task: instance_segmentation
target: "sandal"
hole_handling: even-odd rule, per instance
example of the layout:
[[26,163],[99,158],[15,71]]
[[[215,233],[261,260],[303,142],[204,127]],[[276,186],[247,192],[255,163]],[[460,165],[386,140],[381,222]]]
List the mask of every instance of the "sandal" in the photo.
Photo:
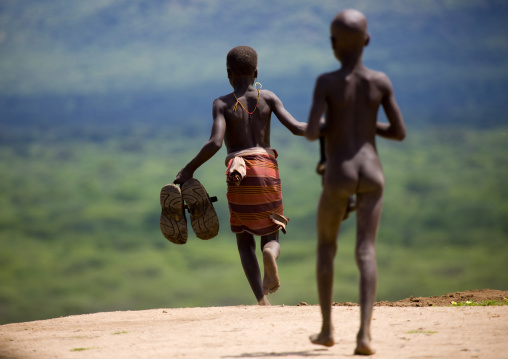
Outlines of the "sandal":
[[160,195],[160,202],[162,210],[160,218],[160,229],[165,238],[176,244],[186,244],[188,235],[187,226],[187,222],[184,211],[184,204],[180,189],[177,185],[172,183],[164,186],[161,190]]
[[182,195],[190,214],[191,224],[194,231],[197,237],[204,240],[210,239],[216,236],[219,230],[219,221],[215,210],[213,206],[212,202],[217,200],[216,197],[210,198],[204,187],[202,185],[197,179],[191,178],[182,185]]

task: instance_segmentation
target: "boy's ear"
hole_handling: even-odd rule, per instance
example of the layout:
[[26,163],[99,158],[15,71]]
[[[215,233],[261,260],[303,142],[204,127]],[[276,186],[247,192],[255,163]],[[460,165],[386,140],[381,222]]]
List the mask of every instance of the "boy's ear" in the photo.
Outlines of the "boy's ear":
[[258,76],[258,70],[256,67],[256,70],[254,72],[254,78],[257,78]]
[[364,46],[368,46],[368,45],[370,42],[370,35],[371,34],[367,33],[365,35],[365,41]]
[[230,80],[232,77],[232,73],[230,69],[227,69],[227,76]]

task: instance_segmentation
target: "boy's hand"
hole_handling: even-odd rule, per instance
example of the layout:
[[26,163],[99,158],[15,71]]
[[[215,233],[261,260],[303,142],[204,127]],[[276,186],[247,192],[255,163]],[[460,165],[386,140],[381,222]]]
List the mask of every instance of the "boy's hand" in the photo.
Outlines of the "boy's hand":
[[189,171],[185,168],[183,168],[177,175],[173,183],[182,185],[184,183],[193,177],[193,173]]
[[323,115],[320,119],[319,123],[320,133],[322,136],[326,127],[326,120],[324,116]]

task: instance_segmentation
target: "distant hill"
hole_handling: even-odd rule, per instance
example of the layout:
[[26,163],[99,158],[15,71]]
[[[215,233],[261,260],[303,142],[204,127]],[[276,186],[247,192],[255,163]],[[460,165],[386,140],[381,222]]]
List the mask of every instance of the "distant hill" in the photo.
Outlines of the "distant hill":
[[355,7],[365,12],[369,20],[370,45],[366,48],[364,58],[367,65],[387,73],[393,82],[398,100],[409,125],[460,123],[475,126],[491,126],[507,123],[506,99],[508,92],[508,3],[499,0],[409,1],[363,1],[321,2],[307,1],[276,3],[264,0],[253,3],[211,0],[205,2],[169,1],[132,2],[126,0],[63,3],[55,0],[43,1],[28,0],[21,2],[3,2],[0,6],[0,125],[76,125],[85,122],[95,124],[165,123],[177,126],[180,120],[208,121],[211,116],[211,104],[214,98],[230,91],[225,74],[225,55],[230,48],[242,44],[252,45],[259,53],[259,80],[265,88],[276,92],[291,112],[299,119],[306,120],[314,82],[318,74],[338,68],[329,46],[328,24],[336,12],[347,7]]

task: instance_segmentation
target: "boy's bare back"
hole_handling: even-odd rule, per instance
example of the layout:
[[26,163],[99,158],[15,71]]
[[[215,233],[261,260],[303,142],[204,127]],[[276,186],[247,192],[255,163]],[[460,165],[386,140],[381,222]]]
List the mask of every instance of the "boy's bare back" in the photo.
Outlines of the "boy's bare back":
[[228,153],[235,152],[249,148],[257,147],[270,148],[270,133],[271,117],[272,111],[287,128],[296,128],[295,122],[291,116],[284,108],[281,101],[273,92],[265,90],[259,90],[259,101],[258,98],[258,89],[250,86],[242,93],[233,93],[220,97],[214,101],[213,108],[213,116],[215,121],[223,122],[225,125],[224,142]]
[[[375,138],[376,134],[394,139],[401,139],[405,131],[400,112],[394,98],[392,86],[387,76],[380,72],[369,69],[362,64],[361,57],[363,47],[369,43],[369,37],[366,31],[366,20],[353,12],[337,18],[332,24],[332,44],[335,55],[342,65],[339,70],[321,75],[316,82],[312,107],[309,119],[309,126],[306,136],[311,140],[323,135],[325,139],[327,162],[324,184],[332,182],[339,186],[344,196],[373,187],[383,187],[384,179],[376,149]],[[377,122],[377,115],[380,105],[384,109],[390,124],[381,124]],[[326,120],[325,129],[322,134],[319,124],[323,112]]]
[[334,139],[327,142],[328,153],[336,159],[349,159],[363,147],[367,145],[374,145],[376,131],[377,113],[382,100],[388,96],[390,87],[388,78],[383,74],[363,67],[350,73],[342,69],[335,72],[323,75],[318,80],[316,91],[322,92],[321,98],[327,98],[325,138]]

